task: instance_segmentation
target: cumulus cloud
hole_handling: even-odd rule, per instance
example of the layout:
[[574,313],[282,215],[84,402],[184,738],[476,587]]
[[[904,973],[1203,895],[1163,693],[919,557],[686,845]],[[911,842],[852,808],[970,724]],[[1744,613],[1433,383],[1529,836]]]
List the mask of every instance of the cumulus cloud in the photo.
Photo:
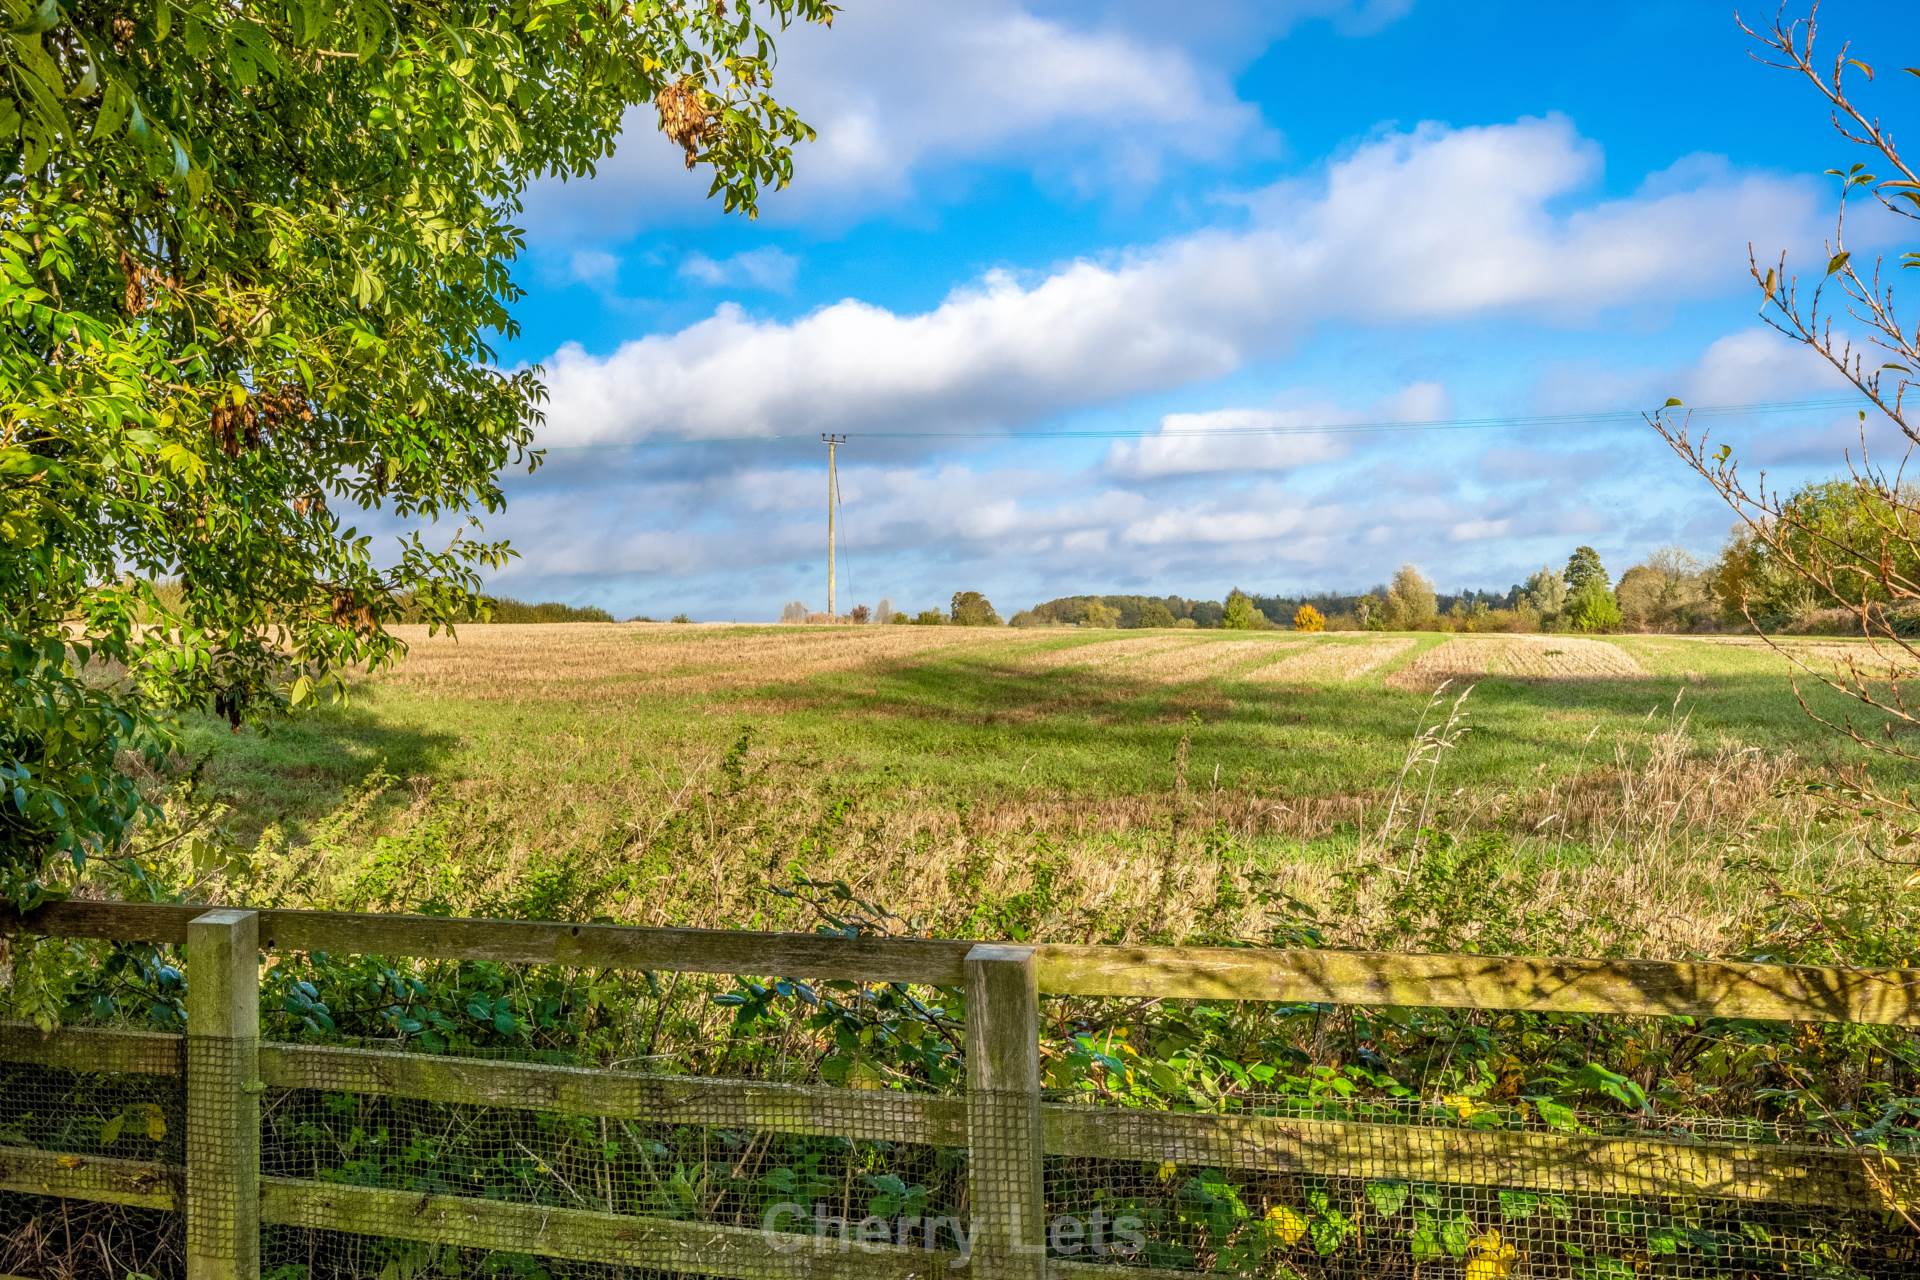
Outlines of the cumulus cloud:
[[1384,400],[1367,413],[1358,413],[1327,404],[1290,408],[1236,408],[1164,415],[1155,434],[1138,440],[1117,442],[1109,451],[1105,468],[1116,477],[1139,479],[1218,473],[1275,472],[1345,457],[1351,440],[1338,431],[1364,423],[1433,421],[1445,416],[1449,402],[1443,386],[1420,382]]
[[678,272],[680,277],[713,288],[754,289],[782,293],[791,292],[796,279],[799,265],[795,257],[777,248],[767,247],[741,252],[718,260],[698,251],[690,254],[681,262]]
[[1690,360],[1660,366],[1564,365],[1549,370],[1540,380],[1533,398],[1547,412],[1586,410],[1651,408],[1674,396],[1693,406],[1744,405],[1847,394],[1849,385],[1825,359],[1762,323],[1716,338]]
[[1794,244],[1815,235],[1817,192],[1800,180],[1709,172],[1693,183],[1670,176],[1638,195],[1579,204],[1574,196],[1599,174],[1599,150],[1559,117],[1466,130],[1430,125],[1373,139],[1330,166],[1319,178],[1276,188],[1251,205],[1246,226],[1209,229],[1099,260],[1079,259],[1037,276],[998,271],[956,289],[931,310],[905,314],[849,298],[790,321],[760,320],[733,303],[685,329],[629,342],[604,357],[563,346],[549,361],[548,440],[557,444],[631,440],[664,433],[692,438],[911,427],[932,431],[1005,427],[1053,413],[1215,377],[1282,350],[1315,326],[1346,321],[1379,326],[1513,312],[1572,319],[1612,305],[1720,291],[1749,239]]
[[[796,151],[794,186],[763,202],[768,218],[790,218],[903,201],[923,172],[935,164],[989,157],[1027,163],[1045,179],[1079,187],[1151,182],[1170,156],[1203,160],[1221,157],[1264,133],[1257,110],[1238,99],[1224,73],[1201,63],[1174,44],[1088,24],[1082,12],[1045,16],[1013,0],[970,0],[966,3],[893,3],[847,6],[829,30],[799,25],[780,35],[775,93],[818,131],[818,139]],[[616,153],[591,180],[542,184],[528,195],[528,223],[543,236],[625,236],[649,219],[705,215],[706,178],[685,171],[681,153],[659,135],[649,107],[630,114]]]

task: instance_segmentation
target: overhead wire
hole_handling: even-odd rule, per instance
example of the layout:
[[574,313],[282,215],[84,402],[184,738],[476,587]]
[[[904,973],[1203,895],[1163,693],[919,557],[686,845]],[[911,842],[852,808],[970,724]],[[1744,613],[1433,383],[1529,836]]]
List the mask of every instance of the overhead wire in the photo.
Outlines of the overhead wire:
[[[1150,428],[1033,429],[920,431],[890,430],[843,432],[851,440],[959,440],[1028,441],[1282,436],[1320,434],[1351,435],[1380,433],[1510,429],[1639,421],[1647,415],[1643,409],[1617,409],[1573,412],[1418,420],[1386,419],[1366,421],[1283,423],[1255,426],[1161,426]],[[569,453],[643,448],[772,443],[812,439],[815,433],[781,433],[727,436],[653,436],[631,441],[600,441],[536,446],[547,452]],[[1763,416],[1856,407],[1858,398],[1835,398],[1673,407],[1693,418]]]

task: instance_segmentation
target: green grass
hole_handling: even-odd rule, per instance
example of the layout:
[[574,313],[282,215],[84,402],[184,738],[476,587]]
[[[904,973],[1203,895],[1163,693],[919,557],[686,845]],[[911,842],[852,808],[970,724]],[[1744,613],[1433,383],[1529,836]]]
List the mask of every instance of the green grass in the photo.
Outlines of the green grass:
[[[320,905],[410,905],[438,881],[416,866],[396,883],[390,868],[408,862],[459,864],[463,878],[438,892],[460,909],[524,910],[523,886],[542,877],[566,882],[546,907],[635,918],[738,924],[729,911],[768,911],[762,886],[808,870],[846,878],[896,909],[957,929],[982,902],[1030,892],[1051,876],[1043,931],[1126,932],[1125,903],[1143,910],[1153,895],[1101,885],[1115,865],[1203,905],[1207,876],[1279,872],[1289,891],[1313,886],[1377,833],[1416,732],[1443,715],[1463,682],[1436,698],[1393,677],[1450,637],[1426,635],[1389,663],[1348,682],[1260,683],[1248,678],[1295,638],[1159,632],[1206,668],[1200,675],[1133,662],[1043,667],[1044,656],[1067,648],[1143,643],[1141,633],[926,633],[917,628],[816,630],[609,627],[469,628],[457,647],[423,640],[399,673],[360,682],[349,704],[238,735],[198,723],[188,742],[237,837],[309,854],[303,892]],[[1784,662],[1764,649],[1673,637],[1610,638],[1647,673],[1634,679],[1478,679],[1464,703],[1466,732],[1442,755],[1432,789],[1434,818],[1460,835],[1495,833],[1515,840],[1515,859],[1570,865],[1647,857],[1644,808],[1660,802],[1682,812],[1665,852],[1700,860],[1744,838],[1785,852],[1825,831],[1803,803],[1774,794],[1783,784],[1866,763],[1865,754],[1812,723],[1797,704]],[[1840,698],[1815,690],[1815,707],[1844,716]],[[1330,636],[1307,644],[1369,645],[1379,638]]]

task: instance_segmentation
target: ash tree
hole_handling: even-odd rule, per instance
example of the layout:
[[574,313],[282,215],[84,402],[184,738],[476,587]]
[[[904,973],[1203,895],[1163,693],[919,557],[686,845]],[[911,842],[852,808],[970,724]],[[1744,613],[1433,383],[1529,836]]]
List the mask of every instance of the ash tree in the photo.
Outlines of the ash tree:
[[[314,700],[350,665],[390,663],[402,647],[388,629],[401,600],[436,628],[478,610],[479,574],[512,553],[482,535],[481,518],[502,508],[502,469],[529,465],[543,391],[536,370],[499,368],[492,343],[511,334],[522,193],[534,179],[586,175],[609,154],[629,109],[646,105],[728,209],[753,215],[760,193],[789,181],[792,146],[811,131],[771,94],[772,31],[833,16],[825,0],[679,4],[598,0],[250,3],[246,0],[0,0],[0,317],[0,864],[13,902],[31,903],[51,867],[117,847],[142,805],[125,754],[158,758],[182,709],[209,707],[233,721]],[[380,546],[356,526],[371,512],[421,531]]]

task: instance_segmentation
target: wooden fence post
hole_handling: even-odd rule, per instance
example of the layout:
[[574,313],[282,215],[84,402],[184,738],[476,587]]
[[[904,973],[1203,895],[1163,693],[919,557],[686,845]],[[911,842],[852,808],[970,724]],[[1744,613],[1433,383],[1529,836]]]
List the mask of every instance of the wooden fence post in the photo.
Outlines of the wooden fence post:
[[220,909],[204,912],[189,923],[187,933],[186,1146],[185,1207],[188,1280],[257,1280],[260,1272],[259,1168],[260,1146],[259,1021],[259,931],[257,914],[250,911]]
[[982,943],[965,956],[968,1095],[969,1194],[973,1245],[970,1274],[976,1280],[1045,1280],[1046,1230],[1043,1176],[1044,1140],[1040,1102],[1037,969],[1033,947]]

